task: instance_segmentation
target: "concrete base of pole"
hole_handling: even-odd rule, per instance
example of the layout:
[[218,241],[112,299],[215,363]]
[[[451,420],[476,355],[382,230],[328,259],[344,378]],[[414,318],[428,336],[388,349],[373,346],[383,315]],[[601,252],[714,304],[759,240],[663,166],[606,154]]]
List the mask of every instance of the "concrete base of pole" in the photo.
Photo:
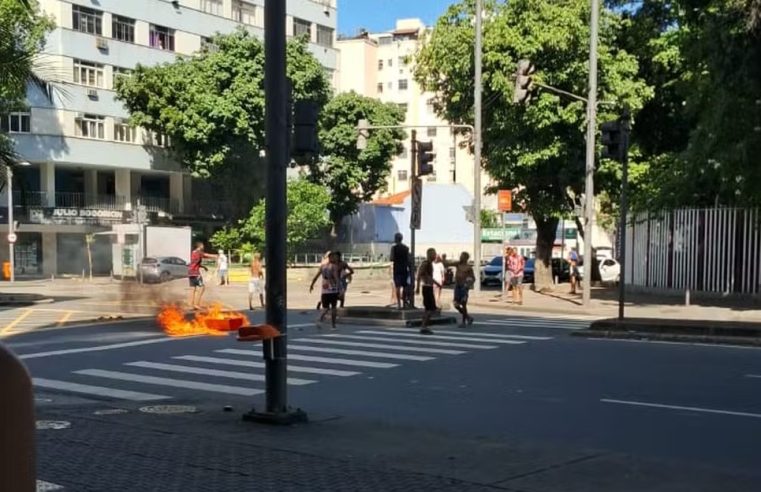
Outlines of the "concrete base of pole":
[[252,410],[242,415],[242,421],[273,425],[289,425],[308,422],[308,416],[302,409],[290,409],[284,412],[258,412],[252,408]]

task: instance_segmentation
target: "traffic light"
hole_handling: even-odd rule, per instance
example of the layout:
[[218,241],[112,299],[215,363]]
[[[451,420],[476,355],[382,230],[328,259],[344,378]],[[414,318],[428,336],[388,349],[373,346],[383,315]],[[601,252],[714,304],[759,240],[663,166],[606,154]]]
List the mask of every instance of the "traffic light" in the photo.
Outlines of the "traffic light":
[[623,161],[625,150],[623,126],[621,120],[616,120],[607,122],[601,124],[601,143],[603,147],[602,157],[615,160],[620,162]]
[[531,92],[533,89],[533,85],[532,76],[535,71],[535,68],[529,60],[524,60],[519,61],[515,77],[515,82],[514,95],[513,99],[514,103],[528,103],[531,98]]
[[314,155],[319,152],[318,123],[320,107],[315,101],[301,100],[295,102],[293,108],[293,122],[292,153],[297,156],[304,155]]
[[417,142],[417,175],[422,176],[434,173],[433,163],[431,163],[435,158],[435,153],[433,150],[433,143],[430,141],[426,142]]

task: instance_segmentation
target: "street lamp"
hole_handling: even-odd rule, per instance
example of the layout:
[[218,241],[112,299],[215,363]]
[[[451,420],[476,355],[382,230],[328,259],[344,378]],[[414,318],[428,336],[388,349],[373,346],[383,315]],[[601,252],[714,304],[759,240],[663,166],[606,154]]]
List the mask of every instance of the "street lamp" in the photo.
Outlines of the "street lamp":
[[[14,248],[16,239],[13,211],[13,190],[12,186],[13,176],[13,171],[11,165],[6,164],[7,195],[8,213],[8,236],[10,271],[9,279],[11,283],[15,282],[15,253]],[[29,162],[23,161],[18,163],[19,166],[30,166]]]

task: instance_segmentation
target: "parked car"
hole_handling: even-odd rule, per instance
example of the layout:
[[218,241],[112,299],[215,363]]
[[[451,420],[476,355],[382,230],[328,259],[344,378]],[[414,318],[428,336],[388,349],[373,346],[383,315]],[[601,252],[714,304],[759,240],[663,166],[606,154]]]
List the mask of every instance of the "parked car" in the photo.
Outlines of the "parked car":
[[534,284],[535,258],[530,258],[525,260],[524,271],[523,284]]
[[188,274],[188,265],[183,259],[176,257],[146,257],[141,262],[139,266],[139,272],[143,282],[165,282],[177,278],[185,278]]
[[480,278],[482,286],[494,285],[501,286],[503,279],[503,257],[499,255],[492,258],[481,270]]
[[[620,279],[620,265],[617,260],[608,257],[607,259],[601,260],[599,265],[600,275],[600,279],[602,282],[617,283]],[[578,267],[580,279],[584,279],[584,265],[582,264]]]

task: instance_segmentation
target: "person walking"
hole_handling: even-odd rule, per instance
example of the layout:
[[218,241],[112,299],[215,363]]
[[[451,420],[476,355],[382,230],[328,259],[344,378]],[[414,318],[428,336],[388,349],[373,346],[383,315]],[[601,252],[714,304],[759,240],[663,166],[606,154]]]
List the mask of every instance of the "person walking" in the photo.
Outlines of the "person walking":
[[248,294],[249,310],[254,311],[253,300],[255,296],[258,296],[262,308],[265,308],[264,297],[264,277],[263,268],[261,260],[261,256],[258,252],[252,256],[252,260],[250,266],[250,275],[248,289]]
[[353,274],[355,273],[353,268],[348,263],[343,260],[342,253],[336,250],[335,254],[337,258],[337,263],[339,274],[340,282],[339,303],[341,308],[344,308],[346,293],[348,289],[348,285],[351,281]]
[[229,274],[228,276],[229,263],[228,258],[224,252],[224,251],[220,249],[217,256],[216,271],[219,281],[219,285],[229,285]]
[[[320,263],[319,267],[320,269],[324,266],[328,264],[330,261],[331,251],[329,250],[324,253],[324,254]],[[319,299],[316,308],[319,312],[322,308],[322,304],[321,299]]]
[[454,307],[462,316],[461,328],[467,325],[472,325],[474,321],[473,317],[469,315],[467,307],[469,296],[469,291],[475,282],[475,275],[472,267],[469,263],[469,253],[462,251],[459,261],[455,267],[454,284]]
[[510,285],[513,291],[513,303],[520,305],[523,303],[522,288],[525,264],[525,260],[522,255],[518,254],[516,249],[512,248],[507,264],[507,271],[509,272],[510,280]]
[[390,257],[392,263],[394,284],[396,290],[397,308],[400,309],[407,303],[406,292],[409,283],[410,271],[410,249],[402,242],[403,238],[402,234],[397,232],[394,237],[394,244],[391,248]]
[[504,295],[506,299],[509,294],[509,291],[511,286],[511,282],[510,273],[508,269],[508,264],[510,256],[512,255],[513,249],[512,247],[505,247],[503,255],[503,266],[504,276],[503,280],[504,284]]
[[191,290],[190,295],[190,305],[193,310],[201,310],[201,300],[205,290],[205,286],[201,272],[201,269],[205,269],[202,264],[204,258],[217,259],[216,255],[205,253],[203,242],[197,242],[194,249],[191,253],[191,258],[188,267],[188,277]]
[[422,285],[422,294],[424,307],[424,311],[420,333],[426,335],[432,335],[433,331],[429,328],[431,317],[437,310],[436,301],[434,293],[434,286],[441,286],[433,277],[433,263],[436,258],[436,250],[433,248],[429,248],[426,254],[426,258],[421,264],[418,270],[416,285],[416,293],[420,294]]
[[567,260],[569,263],[569,275],[570,279],[571,289],[570,294],[577,294],[577,286],[579,282],[579,270],[578,266],[579,262],[579,257],[577,252],[575,248],[572,248],[569,253]]
[[441,309],[441,293],[443,289],[445,278],[446,267],[441,256],[437,256],[433,263],[433,278],[438,282],[438,286],[434,288],[436,299],[437,306]]
[[323,322],[329,311],[331,315],[331,325],[332,329],[336,329],[337,308],[340,290],[340,276],[337,262],[337,258],[335,254],[331,254],[329,258],[329,263],[320,267],[320,269],[312,280],[309,291],[312,292],[317,279],[322,278],[321,303],[323,311],[320,317],[320,322]]

